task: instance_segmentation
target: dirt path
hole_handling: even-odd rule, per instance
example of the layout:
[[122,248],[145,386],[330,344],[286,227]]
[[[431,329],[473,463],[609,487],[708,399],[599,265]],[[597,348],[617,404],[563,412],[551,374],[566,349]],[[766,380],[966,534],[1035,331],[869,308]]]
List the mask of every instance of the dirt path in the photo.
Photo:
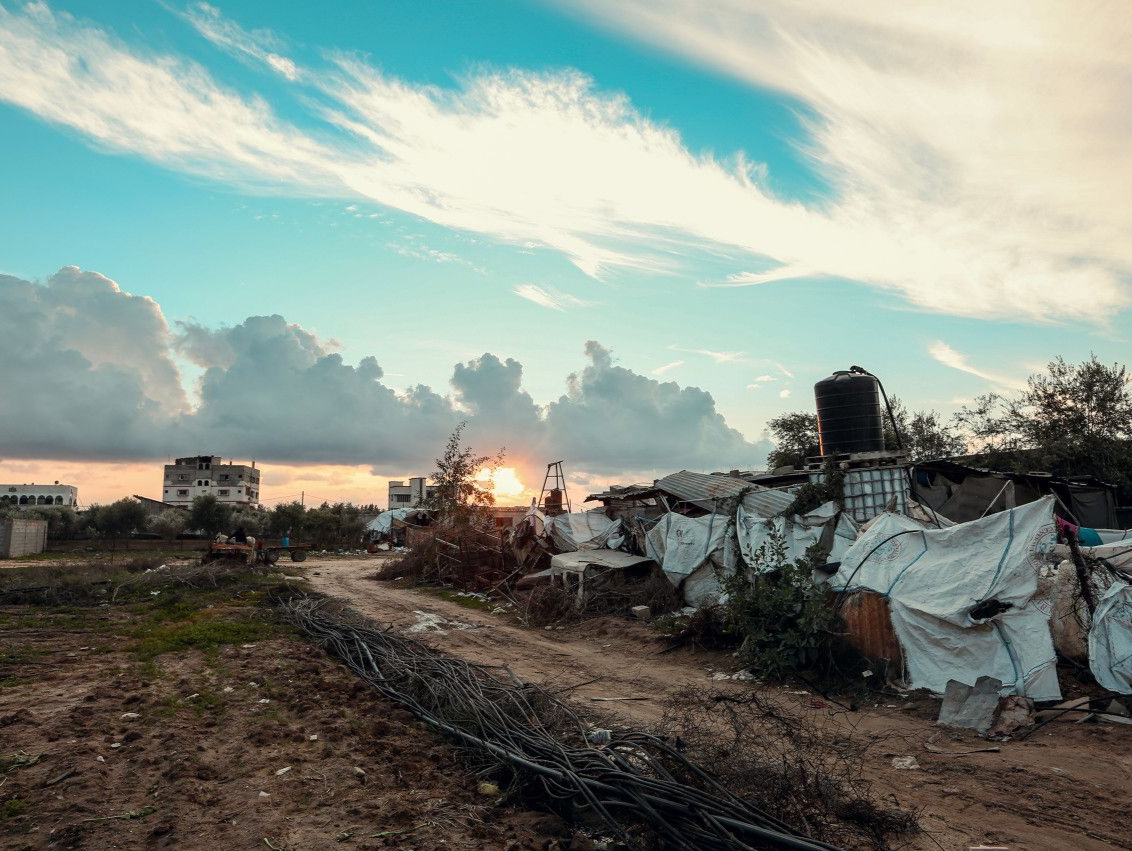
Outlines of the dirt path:
[[[926,832],[906,847],[964,849],[980,845],[1024,849],[1090,849],[1132,848],[1132,814],[1128,807],[1132,782],[1132,728],[1112,725],[1060,723],[1048,725],[1028,740],[1003,743],[1001,752],[951,756],[930,753],[922,746],[939,729],[933,724],[938,702],[872,706],[852,713],[808,705],[813,696],[791,694],[797,690],[726,682],[727,689],[759,688],[798,706],[798,711],[820,716],[879,742],[868,755],[863,771],[883,798],[922,809],[921,822]],[[616,710],[623,719],[645,724],[660,718],[665,698],[688,686],[718,687],[711,673],[730,670],[734,661],[726,654],[682,650],[666,654],[646,624],[606,617],[561,630],[525,629],[504,615],[475,610],[393,582],[378,582],[365,577],[381,566],[376,559],[309,561],[306,572],[316,591],[348,600],[358,611],[395,628],[420,630],[415,634],[450,653],[475,662],[508,666],[520,677],[554,687],[578,686],[569,693],[584,712]],[[920,770],[896,770],[890,763],[895,756],[915,755]],[[975,738],[960,742],[943,737],[936,744],[957,749],[987,744]],[[594,702],[593,697],[646,697],[646,701]],[[449,623],[426,626],[438,616]]]

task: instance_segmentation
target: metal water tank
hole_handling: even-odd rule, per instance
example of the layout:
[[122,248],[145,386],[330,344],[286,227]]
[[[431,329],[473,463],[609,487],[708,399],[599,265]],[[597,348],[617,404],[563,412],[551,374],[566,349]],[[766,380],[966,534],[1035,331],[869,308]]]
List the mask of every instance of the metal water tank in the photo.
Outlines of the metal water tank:
[[874,376],[847,371],[837,371],[831,376],[818,382],[814,388],[821,452],[823,456],[832,454],[883,451],[885,447],[881,404],[878,382]]

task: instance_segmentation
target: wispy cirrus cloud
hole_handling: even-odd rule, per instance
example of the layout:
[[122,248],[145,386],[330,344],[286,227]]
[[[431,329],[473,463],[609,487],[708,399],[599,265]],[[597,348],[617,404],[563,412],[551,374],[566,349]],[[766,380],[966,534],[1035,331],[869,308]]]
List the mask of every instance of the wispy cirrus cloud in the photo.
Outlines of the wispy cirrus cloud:
[[189,5],[180,15],[202,36],[220,48],[242,59],[248,59],[265,64],[273,71],[293,82],[299,79],[300,72],[296,62],[276,51],[281,50],[281,41],[272,31],[265,29],[247,30],[233,21],[222,16],[218,8],[206,2],[198,2]]
[[669,350],[692,354],[710,358],[717,364],[740,363],[744,363],[748,362],[745,352],[724,351],[720,351],[698,348],[685,348],[671,343],[668,347]]
[[684,365],[685,361],[683,360],[676,360],[651,370],[651,374],[655,376],[661,376],[672,370]]
[[590,302],[585,301],[570,294],[562,292],[552,287],[533,284],[520,284],[513,287],[513,292],[520,297],[546,308],[562,312],[570,308],[589,306]]
[[1019,389],[1025,386],[1025,381],[984,370],[970,364],[967,355],[956,350],[945,342],[937,340],[930,344],[928,348],[929,355],[939,363],[950,368],[973,375],[1001,388],[1014,389]]
[[288,122],[262,96],[222,85],[201,65],[178,55],[157,54],[39,3],[0,13],[0,99],[83,135],[94,145],[255,191],[372,202],[518,246],[533,244],[561,252],[586,273],[599,278],[615,267],[669,272],[686,261],[672,248],[698,244],[771,271],[733,276],[728,285],[763,283],[805,273],[853,280],[899,294],[921,308],[961,315],[1035,320],[1107,318],[1130,303],[1132,161],[1124,155],[1132,111],[1118,107],[1132,88],[1132,58],[1124,47],[1132,19],[1111,6],[1089,12],[1053,6],[1027,11],[1008,3],[970,14],[778,1],[760,5],[724,0],[707,16],[690,0],[623,0],[592,6],[594,16],[762,87],[779,88],[808,108],[806,152],[834,192],[818,206],[786,201],[767,190],[762,167],[737,154],[723,158],[691,151],[676,131],[644,116],[622,95],[607,93],[579,71],[476,70],[449,87],[408,84],[352,56],[337,55],[316,69],[289,65],[261,31],[239,28],[211,6],[190,6],[190,20],[209,41],[272,67],[303,85],[305,115]]

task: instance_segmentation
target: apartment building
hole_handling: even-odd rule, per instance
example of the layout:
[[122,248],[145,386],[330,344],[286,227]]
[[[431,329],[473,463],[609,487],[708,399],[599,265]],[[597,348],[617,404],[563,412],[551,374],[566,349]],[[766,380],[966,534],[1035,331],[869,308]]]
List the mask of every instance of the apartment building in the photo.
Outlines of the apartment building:
[[260,496],[260,472],[253,461],[251,465],[223,463],[221,456],[206,455],[176,458],[174,463],[164,466],[162,502],[179,507],[189,508],[196,497],[204,495],[213,495],[222,503],[237,505],[258,505]]

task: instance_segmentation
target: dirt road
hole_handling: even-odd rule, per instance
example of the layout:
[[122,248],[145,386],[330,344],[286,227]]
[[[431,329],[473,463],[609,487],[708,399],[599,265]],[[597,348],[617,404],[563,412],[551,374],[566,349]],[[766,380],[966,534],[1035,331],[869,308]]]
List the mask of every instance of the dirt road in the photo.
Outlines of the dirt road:
[[[728,682],[727,689],[759,688],[795,705],[798,712],[819,716],[879,742],[866,758],[864,772],[882,798],[920,809],[924,834],[910,842],[908,848],[966,849],[980,845],[1024,849],[1091,849],[1132,848],[1132,814],[1127,807],[1132,780],[1132,728],[1117,725],[1060,723],[1048,725],[1029,739],[1003,743],[1001,752],[953,756],[928,752],[923,745],[938,729],[933,723],[938,703],[885,704],[845,713],[828,705],[813,707],[801,689]],[[666,653],[647,624],[606,617],[560,630],[524,629],[511,616],[476,610],[397,583],[367,579],[381,564],[377,559],[308,561],[305,572],[316,591],[350,601],[355,609],[396,629],[407,630],[454,655],[482,664],[507,665],[521,678],[560,688],[574,686],[569,693],[583,713],[614,711],[625,720],[646,723],[660,719],[665,698],[688,686],[718,687],[711,674],[734,669],[734,660],[726,654],[685,650]],[[981,740],[955,741],[946,737],[936,743],[956,750],[987,744]],[[921,767],[915,770],[895,769],[892,758],[913,755]],[[642,697],[646,700],[598,702],[596,698]]]

